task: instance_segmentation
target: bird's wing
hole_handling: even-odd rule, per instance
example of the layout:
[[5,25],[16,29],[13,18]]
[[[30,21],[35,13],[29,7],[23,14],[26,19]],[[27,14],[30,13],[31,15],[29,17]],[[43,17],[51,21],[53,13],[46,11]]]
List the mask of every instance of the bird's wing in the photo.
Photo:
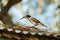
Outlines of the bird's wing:
[[35,18],[31,17],[30,18],[31,20],[37,23],[40,23],[40,21]]
[[31,17],[30,19],[35,22],[38,23],[40,23],[42,25],[48,27],[41,22],[35,18]]

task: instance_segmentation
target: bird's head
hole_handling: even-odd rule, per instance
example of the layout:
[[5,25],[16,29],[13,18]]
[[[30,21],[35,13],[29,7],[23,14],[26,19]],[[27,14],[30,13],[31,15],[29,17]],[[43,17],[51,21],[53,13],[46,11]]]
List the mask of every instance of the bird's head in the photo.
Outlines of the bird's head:
[[27,15],[22,18],[20,19],[26,18],[30,18],[32,16],[29,15]]
[[30,15],[26,15],[26,17],[30,18],[31,16]]

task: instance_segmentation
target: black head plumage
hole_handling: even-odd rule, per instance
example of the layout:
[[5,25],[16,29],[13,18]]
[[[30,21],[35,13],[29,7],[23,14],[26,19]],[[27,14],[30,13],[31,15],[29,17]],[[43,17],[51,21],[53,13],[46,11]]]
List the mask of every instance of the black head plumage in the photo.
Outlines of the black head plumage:
[[25,16],[30,18],[32,16],[29,15],[27,15]]

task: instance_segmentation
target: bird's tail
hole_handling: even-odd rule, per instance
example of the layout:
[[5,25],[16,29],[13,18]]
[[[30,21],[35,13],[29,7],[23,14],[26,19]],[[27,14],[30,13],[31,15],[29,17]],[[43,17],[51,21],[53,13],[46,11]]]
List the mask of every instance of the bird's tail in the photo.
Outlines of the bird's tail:
[[41,23],[39,24],[44,26],[45,27],[49,27],[45,25],[46,24]]

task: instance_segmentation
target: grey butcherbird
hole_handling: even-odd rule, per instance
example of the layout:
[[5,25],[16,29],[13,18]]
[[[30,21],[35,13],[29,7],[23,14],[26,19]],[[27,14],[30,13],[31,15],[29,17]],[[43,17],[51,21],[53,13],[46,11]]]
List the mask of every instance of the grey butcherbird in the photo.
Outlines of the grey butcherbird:
[[39,25],[37,24],[39,23],[44,26],[47,27],[46,25],[45,25],[35,18],[34,18],[29,15],[27,15],[22,18],[20,19],[27,18],[33,25],[35,22],[35,26]]

